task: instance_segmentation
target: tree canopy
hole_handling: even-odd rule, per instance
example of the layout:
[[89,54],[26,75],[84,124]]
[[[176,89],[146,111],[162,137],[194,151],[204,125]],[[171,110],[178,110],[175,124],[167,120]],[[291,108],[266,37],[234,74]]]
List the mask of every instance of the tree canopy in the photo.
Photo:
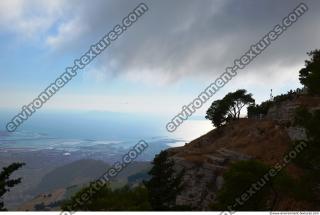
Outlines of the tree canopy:
[[172,160],[168,159],[168,151],[163,151],[158,155],[156,156],[153,162],[153,167],[149,172],[151,179],[135,187],[131,187],[127,186],[114,190],[110,188],[110,184],[105,184],[96,192],[88,196],[88,200],[79,204],[77,201],[90,192],[91,188],[98,182],[92,182],[90,185],[83,188],[62,204],[61,208],[66,211],[146,211],[185,210],[190,208],[182,206],[176,206],[176,197],[182,189],[181,179],[183,175],[183,171],[177,172],[173,169],[174,163]]
[[303,84],[307,89],[309,94],[320,95],[320,50],[316,49],[316,50],[309,52],[308,54],[311,59],[305,61],[305,67],[300,70],[299,79],[302,85]]
[[0,205],[0,211],[5,211],[6,209],[5,207],[4,209],[4,204],[2,200],[4,194],[10,191],[10,188],[12,188],[18,184],[21,183],[21,178],[14,179],[10,179],[11,174],[20,168],[24,165],[26,164],[22,163],[12,163],[12,164],[8,166],[3,168],[3,169],[0,173],[0,200],[1,198]]
[[178,210],[184,210],[183,206],[180,207],[176,206],[176,197],[180,192],[182,190],[183,186],[181,179],[184,173],[183,171],[177,172],[173,169],[174,161],[168,159],[168,151],[163,151],[158,155],[156,156],[153,162],[153,167],[149,173],[152,177],[149,181],[145,182],[145,185],[147,188],[149,196],[149,200],[153,210],[159,211]]
[[[289,175],[284,171],[279,172],[276,176],[272,177],[270,175],[269,180],[265,180],[265,175],[270,171],[271,167],[257,160],[248,160],[244,161],[240,161],[233,163],[227,171],[223,174],[224,182],[222,188],[217,193],[217,198],[211,206],[211,209],[216,210],[230,210],[229,206],[234,208],[231,209],[238,211],[248,211],[273,210],[276,203],[281,195],[281,194],[289,192],[292,185],[293,185],[293,181]],[[248,192],[253,186],[257,190],[254,192]],[[246,199],[241,201],[240,197]],[[257,189],[256,188],[257,186],[262,186]],[[237,198],[240,201],[236,202]]]
[[252,94],[248,93],[245,89],[240,89],[236,91],[231,93],[228,93],[223,99],[214,101],[210,107],[207,112],[206,118],[212,121],[213,125],[217,127],[219,127],[226,122],[232,120],[239,119],[242,108],[247,105],[253,104],[256,101],[252,98]]
[[110,188],[109,184],[105,184],[103,187],[93,194],[88,197],[88,201],[82,201],[81,205],[77,201],[89,193],[91,188],[90,186],[97,182],[93,182],[88,186],[83,188],[68,200],[63,203],[61,208],[66,211],[70,210],[77,211],[150,211],[151,209],[150,205],[148,201],[148,194],[146,189],[142,186],[131,188],[127,186],[114,190]]

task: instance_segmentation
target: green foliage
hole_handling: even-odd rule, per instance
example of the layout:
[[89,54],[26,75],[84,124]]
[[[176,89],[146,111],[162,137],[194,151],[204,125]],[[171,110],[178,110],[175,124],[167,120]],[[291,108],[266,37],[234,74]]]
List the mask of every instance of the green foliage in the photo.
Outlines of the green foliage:
[[297,109],[295,120],[295,124],[303,127],[306,129],[307,135],[308,140],[313,140],[311,141],[319,142],[320,140],[320,110],[318,110],[311,112],[306,109],[302,107]]
[[[309,141],[306,143],[307,147],[302,150],[295,159],[294,162],[296,164],[303,168],[304,170],[309,171],[319,171],[320,169],[320,156],[319,158],[320,151],[320,147],[312,141]],[[293,148],[299,144],[298,142],[294,142],[292,146],[292,148]]]
[[[281,172],[275,176],[268,176],[268,180],[260,181],[270,171],[270,167],[258,161],[250,160],[248,161],[240,161],[232,164],[228,171],[224,173],[224,183],[222,188],[218,192],[216,202],[212,206],[212,210],[230,210],[230,208],[237,211],[250,210],[272,210],[279,197],[279,194],[283,192],[288,192],[292,183],[292,181],[288,175],[282,172]],[[254,187],[254,194],[247,194],[246,200],[241,199],[246,191],[247,191],[252,187]]]
[[[61,208],[66,211],[72,210],[73,211],[147,211],[152,210],[148,201],[148,193],[144,186],[139,186],[134,188],[130,188],[126,186],[120,189],[112,190],[109,185],[105,184],[106,185],[93,194],[90,195],[87,201],[81,201],[81,204],[78,203],[81,198],[86,194],[91,193],[91,187],[89,186],[84,188],[75,194],[71,199],[64,202]],[[94,182],[89,185],[94,186]]]
[[276,104],[280,103],[284,101],[292,100],[299,96],[299,95],[302,91],[302,90],[298,88],[298,89],[294,90],[296,91],[291,90],[284,94],[279,95],[274,97],[274,99],[273,103]]
[[298,200],[303,200],[313,204],[319,208],[319,204],[317,204],[317,194],[318,193],[314,192],[315,186],[318,182],[318,180],[319,176],[315,176],[314,174],[315,173],[309,172],[300,177],[296,180],[294,186],[292,186],[292,189],[293,197]]
[[224,122],[225,124],[226,120],[227,109],[223,100],[215,100],[207,111],[206,115],[206,119],[212,120],[211,121],[215,127],[220,127]]
[[315,50],[308,53],[308,54],[311,59],[305,61],[305,67],[302,69],[300,71],[299,79],[301,83],[302,84],[306,87],[307,87],[309,93],[311,94],[320,95],[320,50]]
[[[297,109],[295,119],[295,125],[302,127],[305,129],[307,136],[307,140],[305,141],[306,147],[301,151],[297,155],[294,161],[296,165],[300,166],[305,171],[304,175],[299,178],[293,188],[294,194],[296,199],[300,199],[305,200],[314,205],[314,208],[319,208],[320,199],[318,194],[319,192],[320,170],[320,156],[319,158],[320,150],[320,110],[310,112],[305,107],[301,107]],[[293,149],[302,142],[294,142],[291,148]]]
[[231,93],[228,93],[224,98],[224,99],[228,105],[228,116],[230,116],[234,119],[239,119],[242,108],[246,105],[250,104],[255,103],[255,101],[252,97],[252,94],[248,94],[246,90],[242,89],[240,89],[235,92]]
[[247,114],[249,118],[258,117],[261,115],[263,116],[267,115],[269,109],[273,104],[273,102],[269,101],[265,101],[267,102],[263,102],[259,105],[255,105],[253,104],[249,106],[248,106],[247,110]]
[[219,127],[223,124],[231,120],[239,119],[242,108],[246,105],[250,105],[256,101],[252,98],[252,94],[248,94],[246,90],[242,89],[241,89],[231,93],[229,93],[221,100],[215,100],[207,111],[206,118],[207,119],[211,120],[213,124],[215,127]]
[[[313,112],[309,112],[307,109],[303,108],[298,108],[296,114],[295,120],[295,124],[304,128],[305,128],[307,136],[307,140],[306,142],[307,148],[306,148],[301,152],[296,160],[296,163],[303,167],[305,169],[316,171],[320,171],[320,155],[319,157],[320,151],[320,110],[317,110]],[[297,143],[293,144],[296,145]]]
[[[21,178],[14,179],[10,179],[11,174],[26,164],[23,163],[13,163],[7,167],[4,167],[2,171],[0,173],[0,198],[2,199],[4,194],[10,191],[10,188],[12,188],[18,184],[21,183]],[[3,201],[0,201],[0,211],[5,211],[4,205]]]
[[182,208],[176,206],[175,201],[177,196],[181,191],[184,185],[181,183],[181,179],[185,171],[178,172],[177,174],[173,168],[174,166],[174,162],[168,158],[168,151],[163,151],[156,156],[153,162],[153,167],[149,173],[152,178],[148,181],[144,183],[148,191],[149,196],[149,200],[153,210],[159,211],[178,210]]
[[45,211],[46,208],[43,202],[39,203],[41,204],[36,204],[34,207],[36,211]]
[[129,176],[128,179],[128,183],[131,184],[139,183],[143,181],[151,179],[150,178],[150,176],[147,171],[141,171],[143,172],[139,172],[135,174]]
[[[83,188],[69,199],[63,203],[61,208],[66,211],[143,211],[157,210],[161,211],[166,210],[190,210],[190,208],[183,206],[176,206],[175,203],[176,197],[182,189],[181,179],[183,175],[183,171],[177,174],[173,168],[174,166],[174,162],[168,159],[168,152],[164,151],[155,157],[153,163],[153,167],[148,174],[152,177],[148,182],[144,181],[144,186],[142,185],[132,188],[128,186],[115,190],[111,189],[109,184],[105,184],[96,192],[92,193],[92,188],[99,182],[93,182],[88,186]],[[130,179],[134,180],[147,177],[143,174],[138,174]],[[89,198],[85,201],[82,200],[86,194],[90,194]]]
[[259,105],[251,104],[247,109],[247,113],[249,118],[254,118],[262,116],[262,117],[266,116],[269,110],[273,105],[277,105],[281,103],[282,102],[295,99],[296,98],[300,95],[301,89],[296,89],[295,91],[291,90],[284,94],[279,95],[274,97],[273,101],[267,101],[263,102]]

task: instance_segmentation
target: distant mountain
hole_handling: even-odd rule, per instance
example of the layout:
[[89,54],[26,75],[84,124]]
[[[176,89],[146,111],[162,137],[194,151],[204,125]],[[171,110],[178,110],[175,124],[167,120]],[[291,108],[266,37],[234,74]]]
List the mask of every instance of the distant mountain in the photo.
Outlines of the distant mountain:
[[102,161],[87,159],[89,160],[81,160],[70,163],[63,166],[58,167],[44,176],[34,192],[38,194],[46,192],[51,192],[57,189],[61,188],[65,188],[74,185],[84,184],[89,182],[101,176],[110,166],[106,163]]
[[[111,166],[103,161],[90,159],[83,159],[55,168],[43,177],[41,181],[36,188],[32,190],[34,198],[25,202],[16,209],[24,211],[29,210],[33,211],[38,210],[42,211],[47,210],[58,210],[62,201],[68,198],[88,183],[97,179],[105,173]],[[151,167],[151,163],[147,162],[133,162],[119,173],[119,174],[111,183],[111,188],[118,188],[127,184],[132,185],[139,183],[149,177],[147,173]]]
[[[58,167],[47,174],[43,177],[41,181],[37,187],[33,192],[37,195],[41,193],[46,193],[51,192],[58,189],[65,188],[76,185],[82,185],[97,179],[105,173],[111,166],[111,165],[99,160],[85,159],[84,160],[80,160]],[[136,174],[142,172],[147,172],[150,168],[151,164],[148,162],[134,162],[129,166],[125,169],[119,173],[115,180],[123,182],[124,184],[128,182],[128,177]]]

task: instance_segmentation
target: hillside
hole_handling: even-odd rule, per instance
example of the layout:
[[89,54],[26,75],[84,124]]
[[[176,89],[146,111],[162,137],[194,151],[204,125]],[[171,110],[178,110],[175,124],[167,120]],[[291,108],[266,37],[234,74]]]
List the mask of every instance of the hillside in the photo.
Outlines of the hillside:
[[[223,174],[234,161],[254,159],[269,165],[274,165],[278,162],[281,162],[288,151],[292,141],[304,137],[302,128],[293,127],[291,123],[285,123],[293,120],[293,114],[287,114],[290,107],[296,107],[296,104],[302,105],[312,110],[320,108],[320,97],[312,98],[304,97],[294,99],[290,101],[283,101],[272,107],[266,118],[260,119],[242,119],[234,121],[217,129],[213,130],[189,143],[182,147],[168,149],[170,158],[174,160],[176,169],[185,169],[185,174],[183,177],[182,182],[186,185],[181,193],[176,199],[177,205],[190,205],[198,210],[208,210],[210,205],[216,197],[216,193],[223,186]],[[305,202],[298,202],[291,199],[282,199],[277,205],[277,210],[297,210],[308,209],[309,205]],[[294,178],[298,178],[303,174],[303,170],[292,163],[286,167],[287,172]]]
[[[18,207],[18,210],[24,211],[29,210],[59,210],[59,204],[64,200],[70,197],[88,183],[97,179],[105,173],[111,166],[103,161],[88,159],[80,160],[58,167],[46,174],[36,188],[32,191],[36,197],[31,200],[24,203]],[[133,185],[140,182],[148,177],[147,173],[152,165],[148,162],[133,162],[129,167],[120,172],[118,176],[111,181],[111,187],[116,188],[121,187],[127,184]]]
[[63,166],[58,167],[47,174],[43,177],[40,183],[35,191],[37,193],[50,192],[57,189],[79,184],[83,184],[95,179],[99,177],[106,169],[110,167],[110,166],[102,161],[92,160],[79,160]]
[[[103,161],[87,159],[83,159],[85,160],[80,160],[58,167],[47,174],[43,178],[37,187],[34,191],[36,193],[42,193],[51,192],[57,189],[64,188],[71,186],[78,185],[82,185],[94,180],[98,178],[104,174],[111,166]],[[143,172],[146,172],[150,167],[150,163],[146,162],[133,162],[130,167],[123,170],[115,179],[115,180],[119,181],[127,182],[127,178],[132,175]]]

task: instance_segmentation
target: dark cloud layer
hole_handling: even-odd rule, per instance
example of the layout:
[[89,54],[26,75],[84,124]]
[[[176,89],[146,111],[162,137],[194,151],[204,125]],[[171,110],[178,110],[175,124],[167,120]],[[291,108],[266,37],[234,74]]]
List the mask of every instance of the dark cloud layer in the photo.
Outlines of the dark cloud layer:
[[[219,74],[238,57],[261,38],[278,23],[301,2],[294,0],[266,0],[262,1],[248,0],[203,0],[199,1],[193,0],[150,0],[145,2],[149,7],[149,11],[123,35],[99,58],[94,66],[97,72],[115,75],[123,75],[129,78],[138,80],[157,81],[168,83],[178,80],[184,77],[213,77]],[[119,23],[125,15],[138,5],[140,1],[131,0],[113,1],[96,0],[90,1],[77,0],[65,2],[65,4],[73,4],[65,7],[70,8],[67,13],[61,13],[60,31],[51,35],[48,45],[57,51],[77,51],[84,50],[91,43],[95,41],[115,25]],[[320,1],[314,0],[305,1],[310,10],[283,35],[261,56],[249,67],[247,77],[254,76],[263,78],[277,76],[285,81],[291,74],[285,74],[278,76],[279,71],[301,65],[306,57],[306,52],[312,49],[320,47],[320,30],[319,26],[320,10]]]

